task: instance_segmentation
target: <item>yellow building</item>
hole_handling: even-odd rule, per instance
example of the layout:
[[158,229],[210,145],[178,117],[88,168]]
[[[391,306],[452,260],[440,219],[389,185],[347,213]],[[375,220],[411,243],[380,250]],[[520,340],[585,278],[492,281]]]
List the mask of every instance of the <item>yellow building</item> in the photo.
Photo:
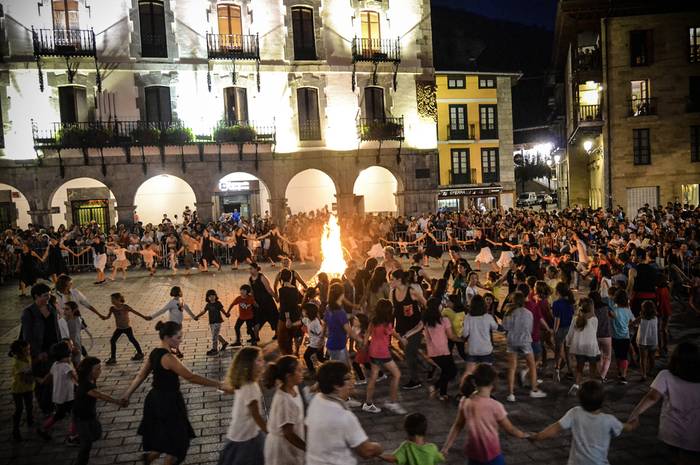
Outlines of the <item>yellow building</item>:
[[522,75],[515,73],[489,73],[446,71],[436,71],[436,90],[440,187],[438,197],[438,206],[443,209],[454,210],[482,206],[488,209],[500,206],[507,208],[514,205],[515,190],[513,156],[512,87]]

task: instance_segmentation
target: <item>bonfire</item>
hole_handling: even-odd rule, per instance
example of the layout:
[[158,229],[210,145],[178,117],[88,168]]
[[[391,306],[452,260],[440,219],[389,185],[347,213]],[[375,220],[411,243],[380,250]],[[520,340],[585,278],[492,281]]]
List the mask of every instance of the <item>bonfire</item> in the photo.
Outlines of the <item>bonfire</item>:
[[337,278],[341,278],[347,266],[344,256],[343,247],[341,241],[341,232],[337,217],[332,213],[327,222],[324,226],[321,238],[321,244],[322,262],[318,273],[326,273],[330,279]]

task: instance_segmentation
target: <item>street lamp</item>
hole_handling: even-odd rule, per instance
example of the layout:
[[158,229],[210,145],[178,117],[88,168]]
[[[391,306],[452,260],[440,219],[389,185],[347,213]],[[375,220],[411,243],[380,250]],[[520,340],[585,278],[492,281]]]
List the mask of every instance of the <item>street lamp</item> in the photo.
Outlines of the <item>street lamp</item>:
[[583,143],[583,147],[584,149],[587,153],[590,152],[593,146],[593,142],[590,140],[585,140]]

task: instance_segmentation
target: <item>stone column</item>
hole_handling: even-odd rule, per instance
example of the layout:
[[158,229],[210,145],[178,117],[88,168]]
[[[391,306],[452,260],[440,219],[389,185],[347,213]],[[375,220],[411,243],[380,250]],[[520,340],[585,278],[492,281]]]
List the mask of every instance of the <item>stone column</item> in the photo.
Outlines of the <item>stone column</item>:
[[269,198],[270,210],[270,214],[274,223],[278,226],[284,226],[286,219],[287,207],[287,203],[286,198]]
[[356,213],[355,204],[355,194],[336,194],[337,209],[338,217],[350,216]]
[[132,205],[119,205],[116,207],[117,215],[117,219],[118,223],[123,224],[127,226],[132,226],[134,222],[134,214],[136,210],[136,206]]
[[28,212],[31,218],[32,225],[38,225],[47,228],[52,226],[51,215],[51,209],[47,210],[31,210]]
[[194,205],[197,212],[198,219],[201,223],[205,224],[212,221],[212,216],[213,202],[196,202]]

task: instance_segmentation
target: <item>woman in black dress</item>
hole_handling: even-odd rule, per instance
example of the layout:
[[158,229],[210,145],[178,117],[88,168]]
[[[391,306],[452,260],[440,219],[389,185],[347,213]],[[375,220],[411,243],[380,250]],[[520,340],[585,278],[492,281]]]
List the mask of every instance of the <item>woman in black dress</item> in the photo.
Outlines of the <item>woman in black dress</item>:
[[27,288],[31,288],[36,282],[39,276],[36,260],[42,261],[42,258],[35,252],[30,249],[29,245],[26,243],[22,243],[21,250],[19,254],[18,269],[19,276],[20,296],[25,298]]
[[129,398],[148,376],[152,371],[153,375],[152,388],[145,398],[143,416],[137,432],[143,437],[143,463],[148,465],[162,455],[165,455],[164,465],[174,465],[183,462],[187,454],[190,442],[195,435],[188,418],[187,410],[180,388],[180,377],[196,384],[213,387],[226,392],[233,393],[223,382],[212,380],[192,373],[173,355],[173,350],[178,350],[182,337],[181,325],[175,322],[158,322],[156,326],[161,342],[160,347],[153,349],[121,400],[124,404],[128,404]]
[[296,352],[298,356],[301,334],[301,317],[300,304],[303,297],[296,286],[292,281],[293,275],[292,271],[288,269],[283,269],[280,273],[280,280],[282,284],[278,291],[280,307],[279,311],[280,315],[280,320],[277,326],[278,343],[281,355],[291,355],[293,342],[296,341]]
[[256,332],[257,334],[265,323],[269,324],[271,328],[275,333],[273,340],[277,338],[277,327],[279,316],[273,290],[267,277],[261,273],[261,268],[256,262],[250,262],[250,272],[249,283],[252,288],[254,297],[257,307],[255,316],[256,324]]
[[268,258],[271,262],[273,266],[284,257],[288,254],[281,248],[281,242],[289,243],[288,239],[281,234],[277,226],[271,223],[270,230],[265,234],[258,237],[258,240],[266,239],[269,235],[270,245],[268,251]]
[[209,264],[216,266],[219,271],[221,270],[221,266],[215,257],[213,247],[213,241],[221,245],[226,245],[224,242],[212,237],[208,229],[204,228],[200,239],[201,259],[201,272],[207,272]]
[[59,275],[68,274],[68,268],[62,253],[63,249],[64,250],[70,253],[70,249],[69,249],[63,245],[63,239],[59,240],[56,236],[49,236],[49,243],[42,259],[44,261],[48,261],[48,268],[47,273],[53,283],[55,284]]
[[441,258],[443,254],[442,243],[436,238],[434,234],[436,229],[432,227],[432,224],[428,224],[428,229],[421,239],[424,240],[424,266],[429,268],[429,258],[431,257],[437,260]]
[[242,228],[237,227],[234,232],[234,239],[232,263],[232,270],[237,270],[240,263],[246,262],[250,263],[252,261],[251,257],[251,253],[246,243],[247,239]]

